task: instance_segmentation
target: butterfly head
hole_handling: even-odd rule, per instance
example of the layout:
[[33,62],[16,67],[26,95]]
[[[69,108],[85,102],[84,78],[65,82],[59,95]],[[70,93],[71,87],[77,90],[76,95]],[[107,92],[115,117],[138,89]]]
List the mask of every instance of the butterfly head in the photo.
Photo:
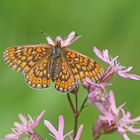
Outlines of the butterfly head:
[[70,45],[78,39],[79,39],[80,36],[76,33],[75,32],[71,32],[63,41],[61,37],[62,36],[57,36],[55,42],[49,37],[46,38],[48,43],[49,44],[54,47],[59,47],[63,48],[69,46]]

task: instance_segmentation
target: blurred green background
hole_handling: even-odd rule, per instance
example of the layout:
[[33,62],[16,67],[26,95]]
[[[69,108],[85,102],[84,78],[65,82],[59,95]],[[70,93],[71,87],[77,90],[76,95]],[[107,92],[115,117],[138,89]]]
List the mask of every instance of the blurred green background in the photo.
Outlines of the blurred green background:
[[[36,129],[44,138],[53,139],[48,135],[48,131],[43,124],[43,119],[47,119],[51,121],[55,124],[57,124],[57,118],[59,114],[63,114],[65,118],[65,133],[74,128],[73,127],[73,117],[67,101],[67,96],[59,93],[54,89],[53,85],[49,88],[45,90],[34,90],[30,88],[25,84],[23,75],[15,72],[8,67],[5,63],[2,56],[5,49],[8,47],[16,45],[31,44],[46,42],[45,37],[40,32],[40,30],[47,32],[51,37],[55,38],[55,36],[60,35],[64,38],[70,31],[75,31],[83,36],[70,47],[97,60],[101,63],[92,52],[93,45],[101,49],[109,49],[110,54],[114,56],[118,55],[120,63],[126,66],[133,65],[133,73],[136,73],[140,75],[140,0],[69,0],[21,0],[0,0],[0,139],[6,134],[9,133],[14,121],[18,120],[18,113],[29,114],[36,117],[41,111],[45,109],[46,113],[38,127]],[[123,79],[116,75],[112,80],[113,84],[112,89],[114,90],[118,104],[127,103],[125,108],[130,111],[133,115],[135,117],[140,114],[140,82],[127,79]],[[90,105],[82,114],[79,121],[79,126],[82,122],[85,126],[84,131],[80,140],[88,140],[92,139],[91,127],[96,121],[98,114],[96,107]],[[124,140],[117,132],[110,135],[103,135],[99,140]],[[82,101],[87,92],[81,87],[79,97]],[[128,135],[134,140],[140,140],[139,136]]]

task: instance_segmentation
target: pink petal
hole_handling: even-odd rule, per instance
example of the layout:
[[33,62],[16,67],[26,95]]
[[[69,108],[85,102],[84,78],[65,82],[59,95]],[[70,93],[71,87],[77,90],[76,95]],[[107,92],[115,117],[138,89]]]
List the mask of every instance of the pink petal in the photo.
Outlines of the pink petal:
[[131,132],[137,134],[135,135],[140,135],[140,129],[130,127],[127,129]]
[[62,40],[61,36],[57,36],[56,38],[56,42],[62,42]]
[[15,122],[14,125],[19,129],[23,129],[24,125],[21,124],[17,122]]
[[123,136],[125,140],[130,140],[126,133],[125,133],[121,136]]
[[136,80],[140,80],[140,76],[139,75],[126,73],[119,71],[118,73],[121,77],[126,78],[130,78]]
[[140,121],[140,116],[137,117],[133,119],[130,119],[135,122]]
[[110,106],[112,110],[115,115],[118,115],[118,111],[116,105],[115,98],[113,92],[114,91],[110,91],[110,94],[109,92],[111,106]]
[[75,139],[73,140],[79,140],[81,136],[83,129],[84,125],[83,124],[81,125],[80,126],[76,135]]
[[60,115],[59,117],[59,121],[58,132],[61,134],[59,135],[63,135],[64,125],[64,119],[62,115]]
[[55,135],[56,137],[58,134],[58,133],[54,126],[48,121],[46,120],[44,120],[44,123],[51,133]]
[[33,119],[28,113],[28,117],[31,124],[35,121]]
[[104,62],[104,57],[102,52],[98,49],[95,47],[94,46],[93,50],[96,56],[103,60]]
[[9,134],[5,136],[4,140],[9,140],[16,139],[20,138],[15,134]]
[[52,45],[53,47],[55,44],[51,38],[50,37],[46,37],[48,44]]
[[26,126],[28,122],[25,116],[24,118],[24,115],[20,114],[19,114],[19,117],[23,124]]
[[[72,131],[69,132],[64,135],[64,138],[68,136],[69,136],[71,140],[72,137],[71,134],[74,132]],[[73,139],[72,138],[72,140],[73,140]]]
[[122,71],[122,72],[126,72],[124,73],[131,71],[132,70],[132,66],[131,66],[123,70]]
[[73,30],[68,36],[67,38],[75,36],[75,34],[76,34]]
[[[42,111],[36,119],[31,126],[31,129],[35,128],[38,124],[43,115],[44,115],[45,111]],[[32,120],[32,119],[31,118],[31,120]]]
[[129,138],[126,134],[124,129],[120,127],[118,127],[118,132],[123,136],[125,140],[131,140]]
[[80,35],[79,37],[75,32],[71,32],[65,40],[63,40],[63,46],[68,46],[74,42],[78,39],[79,39]]
[[104,61],[108,63],[109,64],[110,64],[109,53],[108,55],[108,50],[107,49],[103,51]]

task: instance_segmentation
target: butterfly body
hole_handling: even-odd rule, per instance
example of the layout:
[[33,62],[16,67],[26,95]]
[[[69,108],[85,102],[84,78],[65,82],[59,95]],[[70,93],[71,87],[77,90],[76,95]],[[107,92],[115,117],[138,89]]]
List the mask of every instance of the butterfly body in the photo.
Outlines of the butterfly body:
[[98,81],[103,73],[103,70],[100,64],[99,64],[92,59],[75,51],[70,49],[67,47],[70,43],[68,42],[76,41],[73,39],[76,39],[76,34],[72,33],[71,33],[66,40],[62,41],[60,37],[56,39],[56,43],[54,43],[48,37],[48,44],[44,44],[30,45],[18,47],[8,48],[4,53],[4,59],[9,66],[16,71],[17,71],[24,74],[25,75],[25,79],[29,86],[35,88],[46,88],[50,86],[51,81],[55,82],[55,89],[61,92],[69,92],[75,88],[79,82],[81,82],[86,78],[88,78],[94,81]]
[[51,63],[52,61],[50,70],[51,72],[51,80],[54,81],[56,80],[60,71],[60,66],[61,58],[63,54],[63,49],[59,46],[55,47],[52,49],[52,54]]

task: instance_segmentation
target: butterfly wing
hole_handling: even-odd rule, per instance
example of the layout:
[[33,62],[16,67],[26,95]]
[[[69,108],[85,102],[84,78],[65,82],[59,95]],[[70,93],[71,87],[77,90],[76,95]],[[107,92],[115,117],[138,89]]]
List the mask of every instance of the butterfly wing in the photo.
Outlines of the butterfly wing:
[[32,45],[15,47],[6,49],[6,51],[4,53],[4,59],[9,66],[14,70],[21,73],[25,73],[29,72],[32,67],[41,59],[46,56],[49,50],[50,50],[50,46],[46,44],[38,44],[36,45]]
[[85,78],[87,77],[88,78],[92,80],[93,81],[98,81],[101,77],[103,73],[103,69],[101,65],[92,59],[88,57],[77,52],[70,49],[66,48],[65,53],[66,58],[69,65],[71,69],[72,73],[77,81],[81,81]]
[[50,86],[50,68],[51,60],[50,62],[51,58],[51,53],[49,54],[38,62],[38,63],[35,64],[34,67],[31,68],[29,72],[25,75],[25,79],[28,85],[33,88],[46,88]]
[[56,90],[63,93],[64,92],[69,92],[73,90],[76,84],[76,81],[72,73],[71,72],[71,71],[68,64],[67,63],[67,62],[64,56],[62,54],[61,60],[59,65],[60,67],[59,69],[61,70],[59,71],[57,79],[55,81],[55,86]]

